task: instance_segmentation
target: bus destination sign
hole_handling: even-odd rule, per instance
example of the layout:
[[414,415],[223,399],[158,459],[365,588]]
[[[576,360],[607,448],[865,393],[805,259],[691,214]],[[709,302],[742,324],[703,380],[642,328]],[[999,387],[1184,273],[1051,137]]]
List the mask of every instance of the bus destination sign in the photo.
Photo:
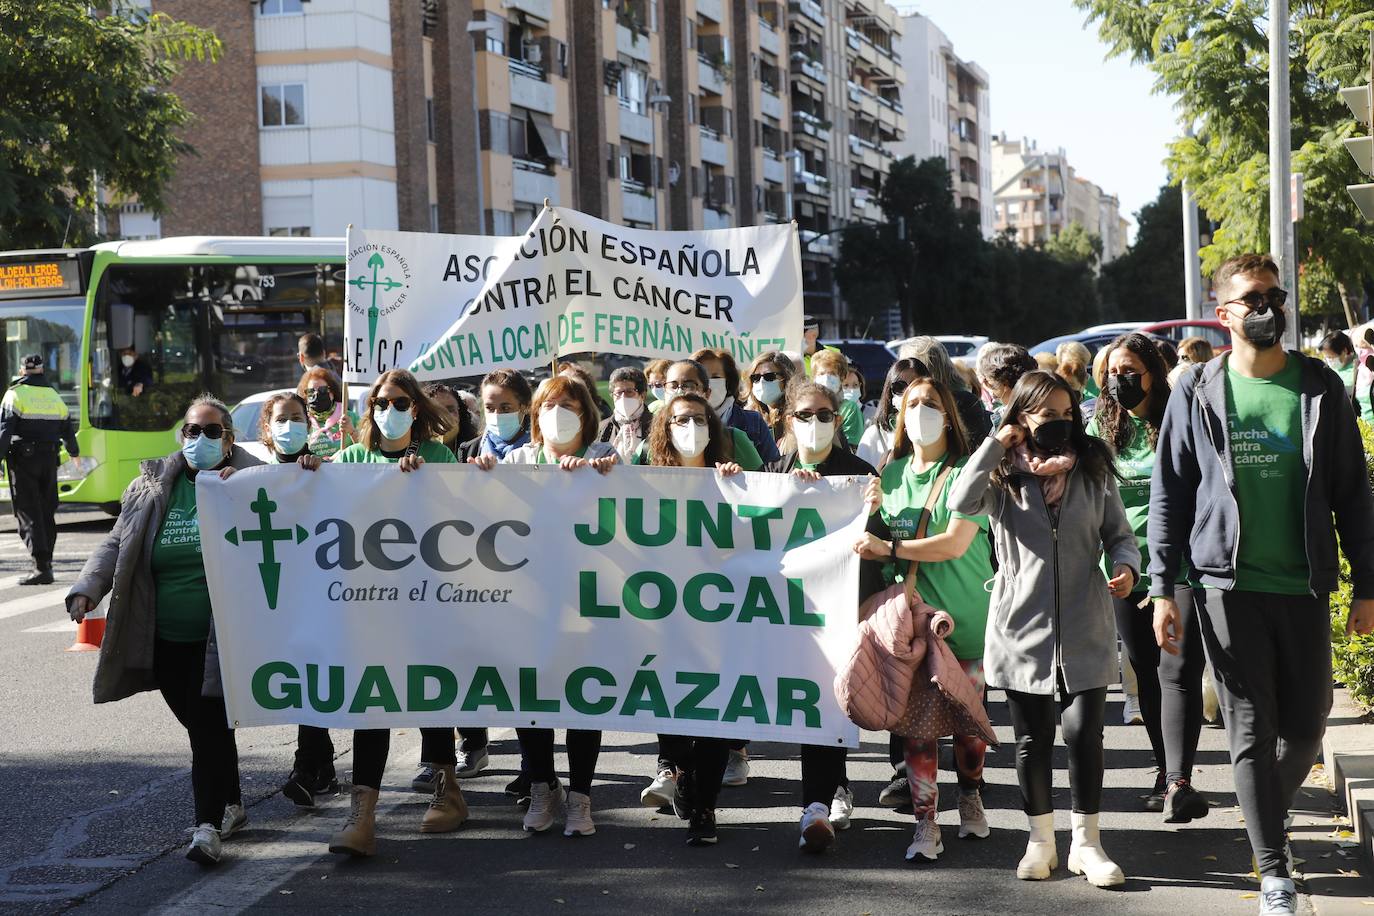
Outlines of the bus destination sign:
[[0,300],[57,295],[76,295],[81,293],[80,269],[76,258],[66,259],[50,259],[27,261],[0,261]]

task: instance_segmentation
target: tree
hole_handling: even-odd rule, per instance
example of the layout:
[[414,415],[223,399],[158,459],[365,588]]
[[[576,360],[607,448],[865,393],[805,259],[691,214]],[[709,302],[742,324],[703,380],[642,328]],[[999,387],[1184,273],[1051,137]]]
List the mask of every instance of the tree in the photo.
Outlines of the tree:
[[1078,222],[1073,222],[1051,238],[1045,245],[1046,252],[1062,262],[1083,264],[1095,271],[1103,253],[1103,244],[1100,236],[1091,232]]
[[[1195,136],[1176,139],[1169,148],[1168,163],[1173,181],[1187,179],[1199,203],[1220,226],[1202,252],[1204,268],[1210,271],[1231,254],[1268,250],[1268,45],[1265,0],[1073,0],[1099,24],[1099,34],[1113,54],[1147,65],[1156,76],[1155,91],[1177,96],[1183,121],[1195,124]],[[1298,255],[1303,268],[1300,302],[1319,311],[1330,308],[1337,296],[1351,302],[1374,256],[1374,239],[1343,187],[1359,180],[1358,169],[1342,149],[1341,140],[1355,133],[1355,124],[1337,95],[1337,87],[1367,80],[1369,34],[1374,28],[1374,13],[1367,0],[1294,0],[1290,55],[1293,168],[1306,176],[1305,219],[1299,224]]]
[[1184,316],[1186,309],[1182,223],[1182,196],[1179,187],[1170,185],[1161,188],[1157,197],[1138,211],[1135,239],[1128,251],[1102,267],[1099,283],[1104,315],[1118,320],[1158,320]]
[[97,182],[115,195],[136,199],[159,213],[178,157],[193,151],[176,134],[193,117],[167,89],[182,60],[217,59],[222,46],[213,33],[157,13],[146,15],[126,8],[117,0],[93,4],[84,0],[0,0],[0,191],[0,249],[40,247],[87,243],[95,239],[94,213]]

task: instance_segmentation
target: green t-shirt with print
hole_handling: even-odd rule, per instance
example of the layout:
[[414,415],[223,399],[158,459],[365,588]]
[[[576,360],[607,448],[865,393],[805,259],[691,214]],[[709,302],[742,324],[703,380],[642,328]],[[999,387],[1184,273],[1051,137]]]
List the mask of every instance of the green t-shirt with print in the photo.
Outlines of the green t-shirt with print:
[[841,402],[839,413],[841,429],[851,447],[857,447],[862,437],[864,429],[864,421],[861,404],[846,400]]
[[[984,653],[985,634],[990,598],[986,583],[993,578],[989,540],[985,534],[989,524],[987,515],[970,516],[952,512],[948,507],[948,493],[967,460],[960,459],[946,481],[943,492],[934,505],[926,537],[944,533],[955,518],[972,520],[980,529],[963,555],[952,560],[919,563],[917,590],[927,603],[950,614],[955,622],[955,629],[946,641],[957,658],[964,660],[981,658]],[[930,490],[943,467],[942,461],[922,471],[916,470],[909,455],[892,461],[882,470],[881,483],[883,495],[880,510],[895,539],[914,540]],[[889,582],[908,568],[905,560],[886,565],[885,576]]]
[[173,642],[191,643],[208,639],[212,613],[202,554],[195,488],[193,481],[183,473],[176,480],[169,495],[166,512],[153,547],[151,565],[155,588],[156,618],[155,629],[158,638]]
[[[360,443],[356,443],[341,450],[333,460],[337,463],[397,463],[401,456],[389,456],[378,450],[369,449]],[[420,445],[417,454],[427,463],[457,463],[458,460],[451,450],[440,441],[426,441]]]
[[1294,595],[1309,594],[1309,569],[1305,551],[1305,505],[1306,471],[1303,455],[1303,435],[1300,398],[1301,366],[1298,359],[1290,355],[1283,370],[1268,378],[1248,378],[1226,367],[1227,424],[1240,518],[1240,539],[1237,555],[1235,588],[1239,590]]

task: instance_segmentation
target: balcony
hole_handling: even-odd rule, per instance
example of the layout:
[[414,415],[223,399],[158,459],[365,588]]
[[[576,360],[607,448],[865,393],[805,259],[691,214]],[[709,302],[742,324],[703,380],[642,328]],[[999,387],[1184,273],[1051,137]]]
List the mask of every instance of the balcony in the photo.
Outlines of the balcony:
[[804,245],[806,254],[833,257],[835,253],[834,240],[836,234],[821,234],[814,230],[800,229],[798,235]]
[[549,173],[517,167],[513,171],[513,197],[515,201],[540,205],[545,198],[549,199],[551,203],[557,204],[559,199],[559,184],[556,176]]
[[977,201],[981,199],[981,191],[978,183],[965,180],[960,180],[958,187],[961,197]]
[[624,219],[656,226],[656,211],[655,200],[649,189],[639,183],[622,178],[622,214]]
[[510,77],[510,93],[512,105],[552,115],[555,110],[556,92],[550,83],[543,81],[543,70],[535,66],[515,59],[509,59]]
[[776,152],[771,157],[766,149],[764,153],[762,174],[765,181],[781,185],[786,183],[787,166],[781,159],[776,157]]
[[704,163],[725,167],[727,163],[727,145],[716,131],[703,125],[699,127],[700,132],[701,158]]
[[523,12],[547,22],[553,18],[553,0],[504,0],[504,8]]
[[793,74],[800,73],[823,85],[828,83],[828,76],[822,63],[809,57],[801,51],[794,51],[791,56],[791,70]]
[[804,168],[794,171],[794,189],[798,192],[803,192],[820,196],[829,196],[830,181],[827,176],[809,171]]
[[794,132],[800,132],[824,141],[828,141],[830,136],[829,123],[805,111],[794,110],[792,116]]
[[707,58],[699,55],[698,59],[699,83],[700,87],[717,95],[723,95],[725,90],[725,79],[723,73]]
[[733,228],[733,223],[729,213],[718,211],[706,206],[703,210],[703,229],[710,230]]
[[645,144],[653,144],[653,125],[651,119],[646,115],[637,113],[622,106],[619,114],[620,136],[632,140]]
[[827,25],[827,19],[820,4],[812,0],[789,0],[789,10],[804,16],[823,28]]
[[961,99],[959,105],[959,112],[961,117],[976,123],[979,119],[978,109],[974,101]]
[[978,162],[980,156],[979,145],[975,139],[961,139],[958,144],[958,150],[961,157],[968,158]]
[[623,25],[616,25],[616,47],[618,52],[643,63],[648,63],[650,59],[650,49],[648,36],[631,30]]
[[785,107],[781,97],[775,92],[764,86],[761,91],[761,97],[760,110],[762,114],[776,119],[780,121],[784,119],[784,113]]
[[722,0],[696,0],[696,9],[697,13],[714,22],[721,23],[725,22],[723,11],[723,5]]
[[759,45],[760,49],[776,56],[781,54],[781,37],[776,27],[767,20],[760,17],[759,22],[759,32],[760,36]]

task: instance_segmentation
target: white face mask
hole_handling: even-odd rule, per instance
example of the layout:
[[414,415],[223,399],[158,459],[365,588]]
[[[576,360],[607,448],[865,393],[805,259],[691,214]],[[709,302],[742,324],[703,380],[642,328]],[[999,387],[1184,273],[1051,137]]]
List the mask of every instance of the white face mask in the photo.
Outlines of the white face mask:
[[1325,357],[1324,360],[1328,367],[1334,370],[1338,370],[1344,367],[1344,362],[1341,358],[1335,357]]
[[793,418],[793,429],[794,435],[800,447],[812,452],[824,451],[833,441],[835,430],[835,424],[833,420],[825,423],[815,419],[809,421]]
[[841,380],[839,376],[832,373],[822,373],[815,376],[814,381],[833,392],[838,393],[841,388]]
[[665,388],[662,384],[655,386],[650,386],[649,391],[657,401],[665,401]]
[[683,458],[695,458],[704,452],[709,442],[709,426],[692,423],[684,427],[672,423],[671,436],[674,446]]
[[758,401],[770,407],[777,403],[783,393],[777,381],[760,380],[752,385],[752,393]]
[[860,399],[861,389],[857,387],[844,387],[841,392],[843,400],[855,403],[859,403]]
[[570,443],[576,439],[581,431],[582,423],[581,416],[562,406],[555,406],[551,409],[542,410],[539,419],[539,426],[543,438],[555,445],[563,446]]
[[902,403],[903,399],[902,395],[893,395],[891,398],[891,406],[893,411],[900,412],[902,409]]
[[918,446],[930,445],[939,439],[945,429],[945,417],[940,411],[923,404],[918,404],[905,411],[905,427],[908,438]]
[[643,400],[635,396],[626,396],[615,400],[614,411],[614,418],[622,424],[634,421],[642,415],[644,408]]
[[718,410],[725,404],[727,396],[726,382],[724,378],[711,378],[709,381],[709,389],[707,397],[709,404],[713,409]]
[[126,368],[131,368],[135,363],[135,357],[131,355],[126,354],[121,357],[121,364]]

